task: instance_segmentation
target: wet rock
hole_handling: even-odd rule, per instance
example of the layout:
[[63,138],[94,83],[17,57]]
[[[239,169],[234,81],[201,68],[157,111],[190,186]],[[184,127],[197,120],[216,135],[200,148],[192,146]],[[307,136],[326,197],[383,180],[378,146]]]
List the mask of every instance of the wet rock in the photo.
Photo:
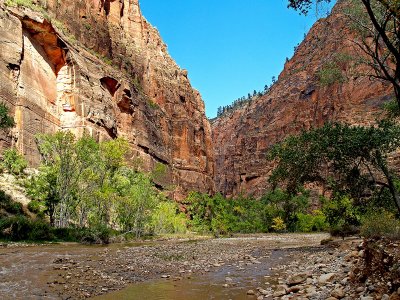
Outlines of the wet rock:
[[289,277],[288,282],[287,282],[289,286],[291,286],[299,284],[305,282],[308,277],[308,275],[304,273],[300,274],[297,274],[293,276]]
[[284,285],[278,285],[275,289],[274,294],[273,292],[273,297],[279,297],[283,296],[287,294],[287,287]]
[[249,295],[255,295],[255,291],[253,290],[248,290],[246,294]]

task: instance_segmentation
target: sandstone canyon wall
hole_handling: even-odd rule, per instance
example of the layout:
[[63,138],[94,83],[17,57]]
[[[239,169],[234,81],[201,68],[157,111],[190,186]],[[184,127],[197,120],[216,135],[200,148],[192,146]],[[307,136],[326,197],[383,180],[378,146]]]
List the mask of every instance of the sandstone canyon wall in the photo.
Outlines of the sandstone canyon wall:
[[186,71],[179,68],[169,55],[157,30],[149,24],[141,14],[138,0],[120,0],[32,1],[32,8],[6,6],[5,1],[0,0],[0,102],[6,102],[16,120],[16,126],[11,133],[1,133],[1,146],[15,145],[33,165],[38,163],[39,156],[34,138],[35,134],[41,132],[47,133],[70,129],[79,136],[86,130],[99,141],[117,137],[125,137],[131,145],[133,157],[141,157],[145,169],[150,170],[158,163],[164,164],[168,170],[167,176],[161,180],[160,187],[171,188],[175,199],[181,199],[190,190],[212,193],[214,189],[213,175],[214,163],[210,125],[205,116],[204,105],[199,93],[191,87]]
[[[340,13],[344,2],[338,2],[329,17],[320,20],[314,25],[296,51],[292,59],[287,61],[278,81],[272,87],[269,92],[243,107],[216,119],[212,123],[213,139],[216,163],[216,190],[227,196],[234,196],[242,193],[260,196],[268,187],[268,179],[273,167],[266,159],[268,148],[285,137],[323,124],[328,121],[336,121],[364,125],[371,124],[381,113],[383,103],[391,98],[391,88],[380,81],[371,81],[367,76],[358,76],[368,71],[361,67],[355,69],[351,57],[360,55],[359,51],[352,40],[352,34],[348,28],[348,20]],[[333,62],[344,77],[329,85],[322,84],[318,74]]]

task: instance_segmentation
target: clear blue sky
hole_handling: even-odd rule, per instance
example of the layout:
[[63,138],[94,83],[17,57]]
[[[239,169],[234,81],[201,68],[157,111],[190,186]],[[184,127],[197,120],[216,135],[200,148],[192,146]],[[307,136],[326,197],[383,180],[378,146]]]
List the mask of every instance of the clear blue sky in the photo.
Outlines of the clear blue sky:
[[292,57],[294,46],[301,42],[305,34],[316,20],[315,12],[306,17],[287,9],[287,0],[174,0],[170,1],[162,0],[140,0],[142,12],[148,21],[159,30],[170,54],[181,68],[187,69],[193,87],[200,91],[206,106],[206,113],[209,118],[216,116],[218,106],[224,106],[254,90],[262,90],[266,84],[270,84],[272,76],[278,76],[282,70],[286,57]]

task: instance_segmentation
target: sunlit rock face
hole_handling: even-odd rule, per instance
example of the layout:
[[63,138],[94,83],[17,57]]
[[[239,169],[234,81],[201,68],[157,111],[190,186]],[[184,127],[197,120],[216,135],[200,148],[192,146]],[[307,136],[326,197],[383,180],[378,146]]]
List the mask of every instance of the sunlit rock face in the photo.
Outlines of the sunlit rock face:
[[[319,126],[328,121],[337,121],[363,125],[371,124],[380,117],[383,103],[390,100],[392,94],[390,86],[355,74],[370,71],[361,69],[353,70],[350,56],[360,57],[361,53],[352,41],[352,35],[348,28],[348,21],[340,12],[340,7],[336,6],[331,16],[320,20],[315,24],[295,52],[294,56],[287,61],[277,83],[273,85],[269,92],[246,106],[213,121],[212,128],[216,165],[215,181],[217,190],[228,196],[234,196],[242,193],[260,196],[269,188],[268,180],[273,167],[266,159],[266,154],[270,146],[290,135]],[[318,75],[320,70],[326,69],[326,64],[333,61],[344,77],[339,82],[323,85]]]
[[159,182],[160,188],[172,190],[171,196],[180,201],[191,189],[211,193],[214,189],[214,163],[210,125],[205,115],[203,102],[199,93],[191,87],[186,71],[179,68],[170,56],[157,30],[150,25],[141,14],[138,0],[110,1],[87,0],[69,1],[35,1],[44,7],[46,15],[23,8],[9,8],[0,0],[0,100],[9,106],[17,124],[11,132],[3,132],[0,137],[1,147],[14,145],[23,152],[32,164],[38,164],[39,156],[34,136],[40,132],[50,133],[59,130],[72,130],[78,137],[87,132],[100,141],[123,136],[130,142],[133,162],[139,156],[143,169],[150,170],[158,163],[164,164],[168,171]]

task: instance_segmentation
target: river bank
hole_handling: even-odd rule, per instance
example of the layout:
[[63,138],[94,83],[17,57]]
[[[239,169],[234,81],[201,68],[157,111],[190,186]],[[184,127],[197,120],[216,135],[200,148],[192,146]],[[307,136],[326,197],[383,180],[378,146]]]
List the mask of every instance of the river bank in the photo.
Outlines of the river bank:
[[284,299],[324,299],[335,296],[336,299],[357,299],[372,294],[369,288],[357,289],[349,284],[352,260],[359,258],[359,251],[354,250],[362,241],[358,239],[351,239],[321,246],[321,241],[328,238],[328,234],[283,234],[279,235],[264,235],[240,236],[228,239],[186,240],[172,240],[131,244],[116,244],[105,246],[86,246],[74,244],[50,245],[42,245],[25,247],[11,246],[0,248],[0,299],[80,299],[98,296],[98,299],[178,299],[272,299],[276,297]]

